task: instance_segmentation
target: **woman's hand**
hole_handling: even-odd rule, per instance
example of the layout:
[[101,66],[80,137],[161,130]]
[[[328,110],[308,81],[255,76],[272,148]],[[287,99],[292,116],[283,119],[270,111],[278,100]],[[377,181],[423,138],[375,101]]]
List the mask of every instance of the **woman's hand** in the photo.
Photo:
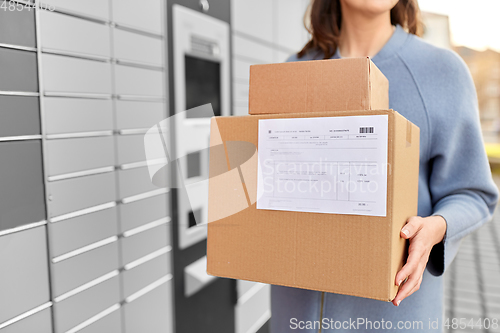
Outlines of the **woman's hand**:
[[434,245],[437,244],[443,240],[447,227],[445,219],[440,216],[432,216],[424,218],[415,216],[409,218],[406,224],[402,229],[400,233],[401,237],[410,240],[408,258],[406,263],[396,275],[395,284],[399,286],[402,285],[393,301],[394,306],[399,306],[400,302],[405,298],[412,294],[420,288],[424,271],[429,258],[430,253]]

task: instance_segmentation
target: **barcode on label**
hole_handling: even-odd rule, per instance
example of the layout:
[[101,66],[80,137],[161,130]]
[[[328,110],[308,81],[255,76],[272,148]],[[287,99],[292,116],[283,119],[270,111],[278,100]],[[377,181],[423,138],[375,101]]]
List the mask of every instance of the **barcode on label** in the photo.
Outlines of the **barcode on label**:
[[374,127],[360,127],[359,129],[359,133],[374,133]]

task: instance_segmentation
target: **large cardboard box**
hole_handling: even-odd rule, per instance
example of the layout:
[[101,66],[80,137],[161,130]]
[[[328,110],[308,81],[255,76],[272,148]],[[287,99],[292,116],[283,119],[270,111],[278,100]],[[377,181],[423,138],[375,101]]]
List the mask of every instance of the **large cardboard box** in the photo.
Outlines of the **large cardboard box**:
[[[214,117],[211,122],[209,198],[208,218],[207,271],[211,275],[370,298],[390,302],[395,296],[398,288],[394,283],[395,275],[402,266],[406,257],[406,241],[400,237],[400,231],[407,218],[417,214],[419,147],[419,129],[394,110],[374,110],[329,111],[254,115],[234,117]],[[367,116],[368,115],[387,115],[387,197],[384,216],[345,214],[332,214],[279,210],[257,209],[259,121],[269,119],[335,117]]]
[[389,109],[388,80],[373,63],[369,58],[351,58],[349,59],[325,60],[306,61],[275,64],[253,65],[250,71],[249,114],[292,113],[328,111],[363,110]]

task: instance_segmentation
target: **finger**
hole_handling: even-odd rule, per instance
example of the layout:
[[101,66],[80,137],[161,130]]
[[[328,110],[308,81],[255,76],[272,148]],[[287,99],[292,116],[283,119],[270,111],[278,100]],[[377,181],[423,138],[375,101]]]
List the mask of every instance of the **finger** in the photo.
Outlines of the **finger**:
[[421,284],[422,280],[422,276],[418,277],[420,278],[415,278],[416,282],[412,280],[411,282],[409,278],[408,280],[398,292],[398,293],[392,302],[395,306],[399,306],[402,301],[403,300],[411,295],[420,289]]
[[401,237],[407,239],[411,239],[422,227],[423,223],[421,218],[416,216],[413,216],[408,219],[406,224],[403,227],[400,233]]
[[395,306],[399,306],[399,305],[403,299],[404,299],[410,295],[414,292],[419,289],[421,281],[421,274],[416,273],[412,275],[408,278],[408,279],[402,286],[398,292],[396,296],[392,302]]
[[413,243],[410,245],[408,258],[406,263],[396,275],[395,280],[396,285],[400,286],[403,280],[409,276],[414,274],[417,270],[420,263],[425,253],[424,248],[417,244]]

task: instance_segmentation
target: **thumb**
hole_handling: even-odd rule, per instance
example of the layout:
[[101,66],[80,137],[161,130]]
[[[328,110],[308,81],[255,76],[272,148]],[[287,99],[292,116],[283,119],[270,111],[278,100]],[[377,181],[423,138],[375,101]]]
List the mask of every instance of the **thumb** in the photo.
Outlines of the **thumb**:
[[413,216],[408,219],[406,224],[403,227],[400,233],[401,237],[405,239],[409,239],[411,238],[421,229],[422,225],[422,218],[415,216]]

